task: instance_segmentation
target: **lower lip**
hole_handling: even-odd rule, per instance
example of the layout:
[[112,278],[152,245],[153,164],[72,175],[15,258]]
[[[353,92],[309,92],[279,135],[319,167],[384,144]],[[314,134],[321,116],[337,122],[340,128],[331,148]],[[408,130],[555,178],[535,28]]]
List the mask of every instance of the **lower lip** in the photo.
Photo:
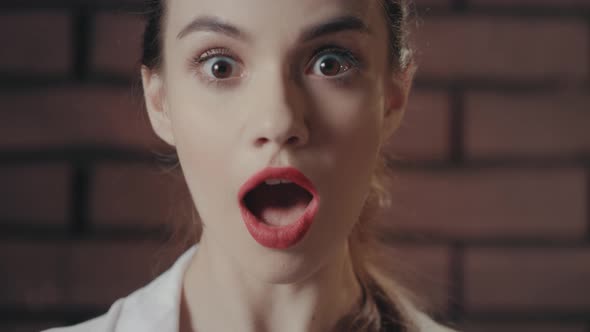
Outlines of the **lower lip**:
[[291,224],[286,226],[273,226],[265,223],[252,214],[246,207],[241,206],[241,211],[242,217],[251,236],[260,244],[266,247],[276,249],[286,249],[295,245],[304,237],[311,225],[317,210],[317,200],[312,199],[301,217]]
[[[275,249],[286,249],[291,247],[301,241],[309,229],[313,221],[319,207],[319,201],[317,193],[311,184],[311,182],[295,169],[288,168],[280,170],[281,175],[276,174],[272,177],[282,178],[290,180],[294,178],[298,178],[304,181],[293,181],[297,183],[305,182],[310,184],[303,187],[312,194],[312,198],[302,215],[296,221],[289,225],[283,226],[276,226],[270,225],[257,218],[243,203],[242,199],[245,193],[241,192],[240,197],[240,206],[241,214],[248,231],[255,240],[264,247]],[[258,174],[268,174],[266,170]]]

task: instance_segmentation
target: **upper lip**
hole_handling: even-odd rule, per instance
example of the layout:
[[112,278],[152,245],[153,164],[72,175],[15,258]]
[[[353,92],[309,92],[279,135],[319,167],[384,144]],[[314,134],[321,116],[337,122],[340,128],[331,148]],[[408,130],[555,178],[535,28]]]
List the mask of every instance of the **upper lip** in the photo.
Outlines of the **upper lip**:
[[311,181],[299,170],[293,167],[267,167],[254,174],[241,186],[239,193],[239,200],[242,202],[246,194],[265,181],[269,179],[285,179],[293,182],[306,190],[315,197],[316,190]]

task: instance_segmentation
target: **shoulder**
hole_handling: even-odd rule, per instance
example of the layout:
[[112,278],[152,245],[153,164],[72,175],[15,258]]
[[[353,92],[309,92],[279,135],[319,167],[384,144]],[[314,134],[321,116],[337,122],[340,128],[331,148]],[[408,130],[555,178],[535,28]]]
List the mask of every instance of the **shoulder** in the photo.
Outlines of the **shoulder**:
[[412,331],[419,332],[455,332],[457,331],[442,325],[437,322],[424,312],[419,309],[406,297],[404,295],[398,294],[398,300],[401,304],[406,315],[407,316],[412,327]]
[[97,332],[114,332],[120,315],[124,300],[124,298],[116,301],[110,308],[108,312],[103,315],[79,324],[67,327],[63,327],[53,328],[42,332],[76,332],[80,331]]
[[416,306],[412,300],[411,292],[410,292],[399,284],[389,276],[384,274],[373,266],[369,266],[370,272],[372,276],[380,285],[393,302],[397,304],[408,325],[408,330],[412,332],[455,332],[457,331],[440,324],[433,319],[427,314]]
[[80,331],[103,332],[137,331],[150,332],[177,331],[182,283],[182,277],[190,259],[196,247],[192,247],[179,258],[172,267],[146,286],[137,290],[128,296],[120,299],[113,303],[108,312],[103,315],[77,325],[50,329],[43,332],[76,332]]
[[431,318],[424,313],[419,311],[413,313],[413,322],[416,328],[417,332],[458,332],[450,328],[442,325],[436,322]]

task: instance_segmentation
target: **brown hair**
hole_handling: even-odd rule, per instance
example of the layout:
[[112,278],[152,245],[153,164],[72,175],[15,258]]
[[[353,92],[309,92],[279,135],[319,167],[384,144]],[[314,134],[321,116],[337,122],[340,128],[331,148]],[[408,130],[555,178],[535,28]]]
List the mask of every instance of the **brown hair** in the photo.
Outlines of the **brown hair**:
[[[349,238],[349,243],[354,270],[362,290],[362,299],[355,308],[338,322],[333,331],[352,331],[375,332],[380,331],[399,332],[412,330],[411,321],[402,302],[400,288],[382,272],[382,260],[378,255],[381,244],[377,236],[378,226],[374,217],[377,210],[387,204],[389,200],[388,186],[389,174],[385,156],[382,151],[371,184],[371,190],[360,217]],[[376,0],[382,5],[389,28],[389,60],[394,72],[402,73],[407,70],[412,60],[412,53],[408,45],[408,5],[406,0]],[[141,63],[151,69],[158,69],[163,62],[162,41],[162,25],[165,14],[164,0],[146,0],[147,23],[143,38],[143,49]],[[193,216],[188,219],[194,222],[181,224],[176,233],[181,241],[180,245],[185,248],[190,244],[198,241],[201,233],[201,227],[197,213],[191,203]],[[174,163],[178,166],[178,158],[173,155]]]

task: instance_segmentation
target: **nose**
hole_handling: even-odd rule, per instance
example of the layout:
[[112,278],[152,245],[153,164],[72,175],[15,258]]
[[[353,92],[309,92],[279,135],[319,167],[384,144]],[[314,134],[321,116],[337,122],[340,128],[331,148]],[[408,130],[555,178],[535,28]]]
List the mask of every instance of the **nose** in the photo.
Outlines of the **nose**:
[[306,119],[305,104],[305,97],[303,92],[294,81],[290,80],[287,75],[282,74],[278,71],[269,71],[253,86],[256,92],[254,111],[255,116],[250,119],[251,133],[250,140],[255,147],[260,148],[274,145],[277,149],[284,148],[297,148],[306,145],[309,139],[309,130]]

